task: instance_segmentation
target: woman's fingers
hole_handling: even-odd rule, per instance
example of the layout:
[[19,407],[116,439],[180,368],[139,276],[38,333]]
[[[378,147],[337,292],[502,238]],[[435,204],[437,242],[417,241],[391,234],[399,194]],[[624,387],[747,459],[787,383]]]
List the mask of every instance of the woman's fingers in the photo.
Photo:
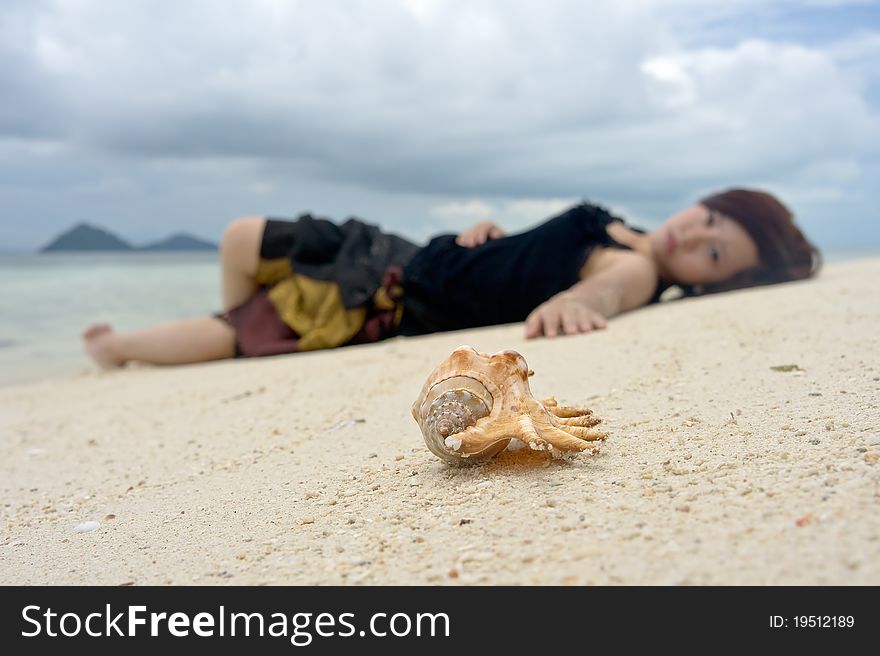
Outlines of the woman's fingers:
[[482,222],[463,232],[456,238],[455,243],[461,246],[470,248],[478,246],[483,244],[490,239],[496,239],[502,237],[504,234],[501,228],[493,223],[488,221]]
[[526,338],[529,339],[541,336],[544,332],[544,317],[543,313],[545,306],[543,305],[532,311],[526,320]]
[[570,310],[570,311],[563,313],[561,317],[562,329],[566,335],[573,335],[582,332],[581,327],[589,323],[584,321],[584,314],[575,310]]
[[607,327],[607,323],[602,315],[592,310],[588,310],[587,314],[583,320],[583,324],[585,327],[581,332],[589,332],[595,329],[604,329]]
[[560,318],[558,313],[553,307],[552,303],[545,303],[538,307],[527,317],[526,324],[526,338],[533,338],[543,335],[549,337],[553,337],[558,333],[560,322]]
[[589,332],[594,328],[594,324],[589,314],[585,313],[578,318],[578,324],[579,332]]
[[581,303],[567,301],[560,299],[552,299],[534,310],[526,319],[526,338],[532,338],[542,335],[549,337],[554,337],[561,333],[567,335],[573,335],[607,327],[606,320],[602,315]]
[[607,324],[603,316],[589,308],[585,308],[584,313],[580,316],[579,321],[580,332],[589,332],[595,329],[603,329],[607,327]]
[[558,333],[559,325],[559,315],[553,310],[552,306],[545,306],[541,313],[541,329],[538,335],[542,334],[548,337],[554,337]]

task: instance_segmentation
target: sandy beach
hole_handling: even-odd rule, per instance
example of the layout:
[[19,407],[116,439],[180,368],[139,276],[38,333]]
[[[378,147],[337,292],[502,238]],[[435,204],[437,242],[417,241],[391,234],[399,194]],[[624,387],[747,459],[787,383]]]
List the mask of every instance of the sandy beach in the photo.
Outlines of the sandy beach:
[[[0,584],[217,584],[753,584],[880,585],[880,258],[828,265],[817,280],[662,304],[616,318],[606,331],[566,338],[525,340],[521,324],[450,333],[323,352],[172,368],[128,368],[0,388],[0,486],[4,513],[0,533]],[[609,436],[600,453],[563,461],[529,450],[507,451],[485,465],[460,468],[445,465],[427,450],[409,409],[434,366],[462,343],[486,352],[515,348],[536,373],[530,382],[536,397],[554,395],[565,405],[586,405],[602,418]]]

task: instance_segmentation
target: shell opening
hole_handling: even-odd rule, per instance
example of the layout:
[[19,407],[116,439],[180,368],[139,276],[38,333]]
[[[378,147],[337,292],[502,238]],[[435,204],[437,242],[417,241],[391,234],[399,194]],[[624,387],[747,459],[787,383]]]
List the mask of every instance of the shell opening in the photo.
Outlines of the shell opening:
[[444,441],[445,446],[453,451],[458,451],[461,446],[461,440],[457,438],[453,437],[447,437]]

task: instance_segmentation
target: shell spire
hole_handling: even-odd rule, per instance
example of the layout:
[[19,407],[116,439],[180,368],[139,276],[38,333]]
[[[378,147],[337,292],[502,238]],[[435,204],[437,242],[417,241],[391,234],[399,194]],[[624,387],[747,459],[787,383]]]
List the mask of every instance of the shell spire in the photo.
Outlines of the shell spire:
[[419,423],[428,446],[433,452],[443,458],[447,457],[450,451],[455,452],[459,449],[462,441],[454,436],[475,425],[478,420],[489,415],[492,408],[492,397],[488,390],[476,379],[465,376],[452,376],[440,381],[429,390],[425,397],[416,402],[413,409],[414,416]]

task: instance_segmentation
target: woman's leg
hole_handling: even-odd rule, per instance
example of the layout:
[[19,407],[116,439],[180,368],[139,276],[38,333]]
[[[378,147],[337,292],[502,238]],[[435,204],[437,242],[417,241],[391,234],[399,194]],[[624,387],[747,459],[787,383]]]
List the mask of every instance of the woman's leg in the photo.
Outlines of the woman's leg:
[[255,278],[259,262],[260,250],[266,219],[261,217],[244,217],[233,220],[225,230],[221,243],[220,252],[222,274],[223,310],[228,311],[238,306],[251,297],[258,287]]
[[235,334],[233,329],[223,321],[214,317],[207,316],[167,323],[140,330],[127,332],[115,332],[109,324],[97,324],[87,329],[83,336],[86,352],[102,368],[109,369],[123,366],[127,361],[136,361],[153,364],[183,364],[230,358],[235,356]]
[[[186,364],[235,357],[235,334],[233,329],[222,320],[212,317],[199,317],[159,325],[141,330],[121,333],[115,332],[108,323],[96,324],[87,329],[82,336],[86,352],[100,366],[106,369],[119,367],[131,360],[154,364]],[[227,311],[245,302],[258,288],[255,278],[259,262],[260,248],[266,220],[261,217],[244,217],[231,221],[224,233],[220,248],[222,278],[223,306]]]

